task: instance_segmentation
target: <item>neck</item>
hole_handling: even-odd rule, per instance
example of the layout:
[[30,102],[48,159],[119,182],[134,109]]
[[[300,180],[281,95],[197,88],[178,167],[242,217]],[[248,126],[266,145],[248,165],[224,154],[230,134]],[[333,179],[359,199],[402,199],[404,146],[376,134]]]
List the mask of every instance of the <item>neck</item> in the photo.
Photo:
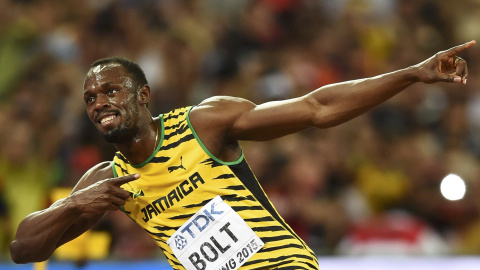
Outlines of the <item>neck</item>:
[[157,146],[160,135],[159,133],[161,132],[157,126],[156,120],[151,117],[148,122],[141,126],[138,134],[127,143],[115,144],[114,145],[131,164],[140,164],[146,160],[147,158],[151,156]]

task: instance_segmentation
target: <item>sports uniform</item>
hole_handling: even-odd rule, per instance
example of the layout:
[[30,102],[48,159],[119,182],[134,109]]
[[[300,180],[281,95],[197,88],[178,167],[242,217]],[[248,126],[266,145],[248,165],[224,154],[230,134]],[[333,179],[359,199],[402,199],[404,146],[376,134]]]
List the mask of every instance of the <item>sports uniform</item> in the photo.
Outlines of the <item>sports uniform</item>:
[[[188,115],[192,107],[184,107],[160,116],[160,138],[159,143],[153,154],[141,164],[137,165],[130,164],[118,151],[115,155],[112,164],[115,177],[128,174],[141,173],[141,178],[123,185],[122,188],[131,192],[132,200],[127,201],[123,208],[126,214],[149,233],[157,243],[174,269],[212,269],[208,266],[214,263],[222,265],[219,269],[236,269],[240,264],[242,269],[318,269],[318,262],[314,253],[292,230],[279,215],[265,194],[252,172],[243,155],[238,160],[231,162],[223,162],[212,155],[201,142],[189,121]],[[206,235],[206,229],[217,221],[222,227],[214,234]],[[241,224],[246,224],[254,234],[234,229]],[[185,261],[180,260],[177,254],[184,249],[191,249],[183,255]],[[235,247],[248,236],[252,238],[251,242]],[[220,256],[232,251],[234,255]],[[240,222],[234,220],[233,215],[240,218]],[[232,213],[224,217],[227,209]]]

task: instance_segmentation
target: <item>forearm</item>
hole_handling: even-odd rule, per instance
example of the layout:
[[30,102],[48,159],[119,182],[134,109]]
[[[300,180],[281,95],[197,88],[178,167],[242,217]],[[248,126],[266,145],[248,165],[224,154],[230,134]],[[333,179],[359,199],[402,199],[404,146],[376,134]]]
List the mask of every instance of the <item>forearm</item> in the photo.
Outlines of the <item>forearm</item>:
[[409,86],[418,81],[418,79],[415,75],[415,66],[369,78],[349,81],[325,86],[314,91],[308,94],[307,97],[314,105],[314,116],[312,120],[314,126],[321,128],[334,126],[345,122],[368,111],[397,94]]
[[74,208],[67,197],[54,203],[47,209],[32,213],[23,220],[19,226],[14,240],[10,246],[10,250],[13,261],[17,263],[25,263],[37,261],[42,261],[48,259],[60,244],[60,240],[68,229],[76,222],[80,215],[79,211]]
[[119,187],[123,184],[137,179],[141,176],[137,174],[115,178],[111,178],[113,175],[109,162],[104,162],[94,167],[85,174],[69,196],[63,199],[57,201],[48,208],[44,210],[32,213],[21,222],[18,228],[14,241],[11,243],[10,248],[12,259],[17,263],[25,263],[46,260],[52,255],[56,248],[69,241],[74,239],[95,225],[107,211],[115,211],[119,210],[119,206],[123,206],[128,198],[130,198],[130,193]]

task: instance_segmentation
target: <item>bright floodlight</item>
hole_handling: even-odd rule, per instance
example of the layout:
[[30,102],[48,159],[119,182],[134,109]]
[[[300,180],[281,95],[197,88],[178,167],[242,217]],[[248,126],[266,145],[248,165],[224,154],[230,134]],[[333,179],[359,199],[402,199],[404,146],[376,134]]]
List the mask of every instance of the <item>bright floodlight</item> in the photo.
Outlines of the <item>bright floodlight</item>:
[[446,199],[451,200],[453,201],[462,199],[464,196],[466,191],[466,187],[465,183],[463,179],[457,175],[453,174],[449,174],[443,179],[441,183],[440,188],[442,194]]

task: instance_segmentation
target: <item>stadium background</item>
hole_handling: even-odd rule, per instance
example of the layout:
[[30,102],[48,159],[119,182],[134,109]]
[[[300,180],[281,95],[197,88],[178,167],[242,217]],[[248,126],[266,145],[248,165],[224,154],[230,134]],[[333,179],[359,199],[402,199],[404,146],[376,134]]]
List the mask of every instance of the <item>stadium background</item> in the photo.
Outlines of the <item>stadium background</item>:
[[[382,0],[129,0],[110,1],[0,0],[0,171],[0,268],[11,267],[8,245],[20,220],[30,212],[46,207],[53,201],[64,196],[86,170],[98,162],[111,159],[115,149],[103,141],[87,118],[82,97],[83,80],[90,63],[99,58],[114,55],[125,56],[136,61],[144,68],[152,90],[151,112],[156,115],[179,106],[195,104],[212,95],[231,95],[245,97],[257,103],[301,95],[325,84],[375,75],[416,64],[438,51],[473,39],[480,40],[480,1]],[[470,75],[466,86],[445,84],[415,85],[369,113],[340,126],[326,130],[310,130],[269,142],[242,144],[248,161],[280,213],[302,238],[322,257],[331,259],[349,256],[394,256],[474,258],[480,253],[480,158],[480,135],[479,51],[478,46],[461,55],[469,62]],[[121,213],[109,213],[93,231],[57,252],[51,262],[73,261],[75,265],[89,265],[89,261],[163,261],[160,251],[149,237]],[[451,172],[465,179],[467,189],[464,199],[454,201],[446,200],[440,192],[440,181]]]

